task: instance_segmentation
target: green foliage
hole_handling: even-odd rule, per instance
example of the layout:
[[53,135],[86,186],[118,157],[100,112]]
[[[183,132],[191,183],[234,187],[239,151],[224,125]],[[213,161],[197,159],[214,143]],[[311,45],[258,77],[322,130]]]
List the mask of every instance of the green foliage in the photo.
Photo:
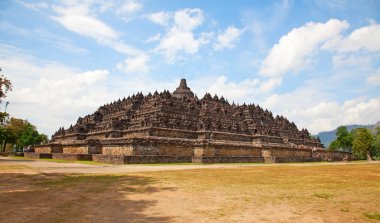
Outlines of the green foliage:
[[328,150],[333,151],[345,151],[350,152],[352,151],[352,147],[353,137],[354,139],[352,132],[348,132],[347,127],[345,126],[339,126],[336,133],[337,139],[332,142],[331,143],[328,149]]
[[338,151],[341,147],[341,145],[339,141],[337,140],[335,140],[331,142],[328,148],[329,151]]
[[17,141],[17,146],[18,148],[22,148],[29,145],[39,144],[40,143],[44,140],[44,136],[46,137],[46,135],[41,135],[38,132],[34,126],[27,122],[24,129],[22,133],[19,137]]
[[341,127],[338,127],[336,135],[337,135],[337,139],[340,143],[341,147],[343,151],[351,151],[353,139],[353,134],[349,132],[348,133],[347,127],[343,126],[339,126]]
[[47,142],[48,139],[46,135],[38,133],[35,126],[25,120],[14,118],[12,117],[8,122],[0,126],[0,141],[2,145],[2,149],[4,150],[7,144],[11,144],[16,145],[17,149],[21,149],[26,146],[31,145],[39,144],[42,142]]
[[[6,94],[7,92],[12,90],[12,84],[10,80],[5,76],[4,75],[0,75],[0,102],[2,98],[6,97]],[[0,70],[1,72],[1,67]]]
[[375,135],[379,137],[380,137],[380,126],[377,126],[374,131],[375,131]]
[[380,160],[380,131],[374,138],[371,146],[371,150],[370,153],[373,158],[377,160]]
[[359,128],[354,131],[354,135],[353,146],[352,145],[354,155],[358,158],[361,159],[369,158],[370,152],[372,147],[373,137],[369,129],[365,128]]

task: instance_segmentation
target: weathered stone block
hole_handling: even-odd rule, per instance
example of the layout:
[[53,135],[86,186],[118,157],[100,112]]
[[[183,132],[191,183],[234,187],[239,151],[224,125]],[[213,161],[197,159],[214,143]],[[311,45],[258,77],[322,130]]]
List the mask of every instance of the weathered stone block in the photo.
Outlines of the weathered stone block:
[[134,147],[130,145],[126,145],[124,146],[122,145],[108,146],[104,145],[102,149],[102,154],[105,155],[133,155]]
[[24,157],[35,159],[45,158],[50,159],[52,158],[52,154],[50,153],[42,153],[28,152],[24,152]]
[[253,157],[249,156],[237,157],[209,157],[205,156],[201,157],[195,157],[197,156],[193,157],[192,158],[192,162],[195,163],[260,163],[264,162],[264,161],[263,157]]
[[57,153],[53,153],[52,156],[53,159],[68,160],[72,161],[81,160],[86,160],[91,161],[92,159],[92,155],[90,154],[71,154]]
[[108,155],[94,154],[93,157],[93,161],[100,162],[110,163],[115,164],[133,164],[154,163],[184,163],[191,162],[191,157],[175,156],[171,156],[149,155],[140,155],[134,156],[112,155]]
[[113,164],[120,164],[118,165],[124,164],[124,155],[107,155],[97,154],[93,154],[92,156],[92,160],[96,162],[108,163]]
[[60,144],[49,144],[47,145],[36,145],[34,148],[35,153],[62,153],[63,149],[62,151],[62,145]]

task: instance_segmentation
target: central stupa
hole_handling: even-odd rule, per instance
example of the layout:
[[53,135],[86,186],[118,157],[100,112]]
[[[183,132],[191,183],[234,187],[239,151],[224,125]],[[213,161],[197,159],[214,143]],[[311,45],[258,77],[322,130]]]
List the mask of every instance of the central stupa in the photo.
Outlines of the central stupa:
[[175,97],[180,98],[186,97],[184,98],[190,98],[194,97],[194,95],[192,91],[191,91],[189,87],[187,87],[186,79],[181,79],[179,87],[171,94]]

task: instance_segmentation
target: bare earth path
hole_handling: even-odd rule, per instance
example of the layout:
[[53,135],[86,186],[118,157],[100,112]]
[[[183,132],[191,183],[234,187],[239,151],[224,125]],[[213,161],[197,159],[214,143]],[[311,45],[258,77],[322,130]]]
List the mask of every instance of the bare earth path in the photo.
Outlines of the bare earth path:
[[[318,163],[299,163],[277,164],[238,164],[197,164],[174,164],[172,165],[168,164],[146,165],[115,165],[103,164],[95,165],[71,162],[54,162],[43,160],[20,159],[9,157],[0,157],[0,166],[9,165],[19,166],[21,165],[29,168],[33,171],[49,174],[50,173],[73,174],[100,174],[125,173],[155,171],[178,170],[204,169],[227,168],[236,168],[258,166],[277,166],[281,165],[296,166],[309,166],[344,165],[350,165],[361,164],[356,162],[351,163],[341,162],[334,162],[328,163],[324,162]],[[380,163],[378,160],[370,163],[373,164]]]
[[92,165],[80,163],[54,162],[42,160],[27,160],[16,158],[0,157],[0,222],[136,222],[288,222],[380,222],[380,162],[324,163],[259,164],[166,165]]
[[54,162],[43,160],[20,159],[16,158],[8,157],[0,157],[0,166],[5,165],[24,166],[29,168],[33,171],[49,174],[50,173],[73,174],[101,174],[124,173],[154,171],[177,170],[201,169],[208,168],[214,169],[212,168],[238,167],[250,165],[255,165],[253,164],[214,164],[210,165],[188,164],[177,164],[169,165],[171,164],[151,165],[113,165],[103,164],[95,165],[71,162]]

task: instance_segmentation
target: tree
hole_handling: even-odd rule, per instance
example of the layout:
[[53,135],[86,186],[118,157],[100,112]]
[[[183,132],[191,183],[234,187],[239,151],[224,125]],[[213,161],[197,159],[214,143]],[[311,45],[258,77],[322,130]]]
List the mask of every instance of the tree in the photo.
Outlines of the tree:
[[2,145],[3,145],[2,149],[4,152],[8,143],[12,143],[14,144],[16,143],[19,136],[21,135],[25,128],[25,121],[21,119],[14,118],[12,117],[6,125],[2,127],[4,128],[3,133]]
[[339,126],[336,133],[337,139],[339,142],[343,151],[351,151],[353,139],[353,137],[352,133],[348,132],[347,127],[345,126]]
[[[7,92],[12,90],[12,84],[10,80],[5,76],[4,75],[0,75],[0,102],[2,98],[6,97],[6,94]],[[0,67],[0,72],[2,71]]]
[[372,143],[371,150],[371,156],[378,160],[380,159],[380,126],[378,126],[377,128],[376,126],[375,132],[374,139]]
[[5,148],[8,142],[12,140],[12,136],[11,133],[8,128],[4,126],[0,126],[0,140],[1,144],[0,151],[3,152],[5,151]]
[[336,132],[336,140],[333,141],[330,145],[328,149],[331,151],[344,151],[351,152],[352,150],[353,135],[352,132],[348,132],[347,127],[343,126],[339,126]]
[[380,136],[380,126],[377,126],[375,129],[375,136]]
[[46,142],[47,140],[47,136],[43,134],[39,134],[35,126],[34,126],[28,122],[27,122],[25,126],[25,128],[22,133],[18,138],[16,143],[17,147],[18,148],[22,148],[26,146],[32,145],[39,144],[42,142]]
[[337,140],[335,140],[331,142],[328,148],[329,151],[338,151],[341,147],[340,142]]
[[370,154],[372,146],[373,140],[373,136],[368,128],[359,128],[354,131],[354,139],[352,145],[354,155],[358,158],[363,159],[367,158],[368,160],[372,160],[371,158],[371,154]]
[[16,145],[17,149],[21,149],[26,146],[38,144],[48,141],[48,137],[43,134],[39,134],[34,125],[25,120],[12,117],[6,125],[0,127],[0,141],[2,144],[2,150],[5,151],[7,144],[11,144]]

